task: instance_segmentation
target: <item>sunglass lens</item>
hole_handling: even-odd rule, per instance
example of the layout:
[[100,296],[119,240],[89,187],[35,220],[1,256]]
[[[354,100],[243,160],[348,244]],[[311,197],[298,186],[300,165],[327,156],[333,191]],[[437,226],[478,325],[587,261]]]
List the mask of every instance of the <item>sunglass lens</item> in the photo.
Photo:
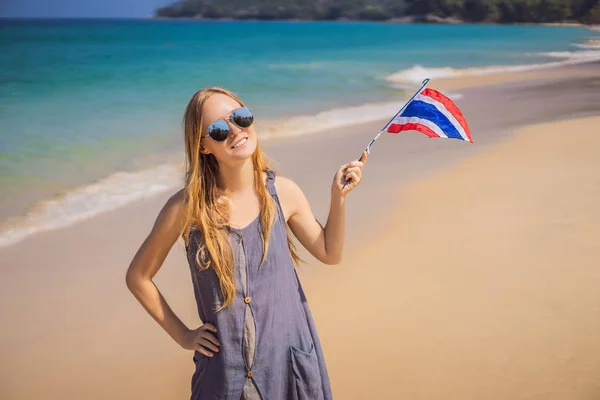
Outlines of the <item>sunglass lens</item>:
[[251,126],[253,122],[254,117],[252,112],[249,108],[245,107],[241,107],[235,111],[232,115],[232,119],[234,123],[238,126],[242,128],[246,128]]
[[208,134],[216,141],[220,142],[226,140],[229,135],[230,131],[229,130],[229,126],[226,121],[222,120],[217,120],[210,125],[208,129]]

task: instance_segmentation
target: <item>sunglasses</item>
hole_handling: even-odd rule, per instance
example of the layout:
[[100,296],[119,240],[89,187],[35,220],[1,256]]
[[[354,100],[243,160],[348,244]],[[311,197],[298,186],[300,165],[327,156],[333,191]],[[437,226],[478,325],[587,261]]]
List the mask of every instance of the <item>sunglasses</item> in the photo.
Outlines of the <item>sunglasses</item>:
[[241,129],[250,127],[253,123],[254,117],[252,110],[244,106],[234,110],[230,115],[224,118],[218,119],[210,124],[207,130],[207,135],[201,137],[209,136],[214,140],[218,142],[222,142],[226,140],[231,133],[228,122],[232,122],[236,126]]

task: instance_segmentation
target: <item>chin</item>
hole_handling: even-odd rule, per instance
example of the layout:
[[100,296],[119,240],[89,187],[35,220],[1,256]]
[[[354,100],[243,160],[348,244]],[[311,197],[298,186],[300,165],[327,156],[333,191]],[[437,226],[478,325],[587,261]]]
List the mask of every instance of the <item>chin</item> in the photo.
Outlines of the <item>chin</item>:
[[231,158],[238,160],[244,160],[250,158],[254,153],[257,147],[256,139],[250,139],[244,146],[231,152]]

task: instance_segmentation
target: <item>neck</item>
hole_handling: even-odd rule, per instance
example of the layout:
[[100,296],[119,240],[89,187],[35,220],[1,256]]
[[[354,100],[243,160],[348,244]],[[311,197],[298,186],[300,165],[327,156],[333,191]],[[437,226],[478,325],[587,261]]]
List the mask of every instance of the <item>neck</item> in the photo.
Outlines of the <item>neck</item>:
[[220,183],[224,190],[232,194],[239,192],[242,192],[254,187],[254,170],[252,160],[253,159],[249,158],[242,163],[235,165],[219,165],[219,177]]

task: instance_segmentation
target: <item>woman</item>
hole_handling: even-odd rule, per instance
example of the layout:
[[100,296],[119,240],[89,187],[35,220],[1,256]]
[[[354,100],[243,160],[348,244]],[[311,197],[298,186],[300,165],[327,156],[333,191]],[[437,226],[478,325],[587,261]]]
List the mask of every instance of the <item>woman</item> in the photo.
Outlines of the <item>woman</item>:
[[[354,161],[339,168],[333,180],[328,221],[324,228],[317,222],[301,189],[291,180],[275,174],[258,144],[252,111],[234,94],[221,88],[207,88],[194,94],[185,110],[184,125],[186,160],[185,187],[170,197],[160,212],[150,233],[138,251],[128,269],[126,281],[130,290],[147,311],[182,348],[194,351],[195,372],[192,377],[192,399],[255,399],[274,400],[331,399],[331,389],[322,351],[311,313],[295,270],[299,258],[290,236],[290,231],[309,252],[324,264],[336,264],[340,262],[344,240],[345,196],[359,184],[364,162]],[[188,329],[172,311],[152,281],[174,243],[181,236],[184,241],[191,272],[201,325],[198,329]]]

